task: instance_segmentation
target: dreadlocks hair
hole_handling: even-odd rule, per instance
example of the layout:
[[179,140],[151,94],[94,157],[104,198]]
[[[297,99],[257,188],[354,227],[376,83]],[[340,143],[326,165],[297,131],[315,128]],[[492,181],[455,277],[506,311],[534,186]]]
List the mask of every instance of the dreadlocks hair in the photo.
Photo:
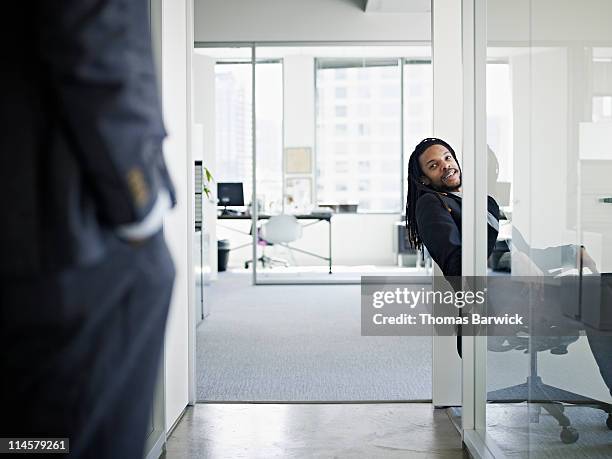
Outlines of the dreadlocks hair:
[[446,142],[438,138],[425,138],[416,146],[410,157],[408,164],[408,187],[406,203],[406,225],[408,240],[412,248],[421,249],[423,244],[419,232],[416,220],[416,203],[421,196],[426,193],[432,193],[437,197],[443,207],[449,209],[442,199],[439,192],[433,188],[422,183],[422,178],[424,174],[420,166],[419,158],[431,145],[441,145],[448,149],[458,164],[456,155],[452,147]]

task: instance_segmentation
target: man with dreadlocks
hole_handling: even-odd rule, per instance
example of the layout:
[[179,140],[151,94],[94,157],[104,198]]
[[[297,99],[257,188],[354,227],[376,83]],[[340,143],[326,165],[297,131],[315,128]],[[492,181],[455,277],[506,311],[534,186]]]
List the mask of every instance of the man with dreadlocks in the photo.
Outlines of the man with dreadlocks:
[[[406,224],[409,241],[413,248],[421,249],[424,245],[454,289],[460,289],[461,264],[461,207],[462,203],[461,184],[461,170],[454,151],[448,143],[438,138],[426,138],[418,144],[409,159],[408,172],[408,188],[406,210]],[[499,207],[493,198],[488,196],[488,237],[487,252],[489,257],[492,253],[499,230]],[[461,356],[461,325],[457,331],[457,351]]]
[[[414,248],[421,249],[424,244],[454,289],[461,288],[458,278],[461,274],[461,170],[454,151],[449,144],[439,138],[426,138],[417,145],[409,160],[408,171],[408,189],[406,211],[406,222],[409,241]],[[535,268],[542,275],[542,269],[552,266],[546,259],[557,260],[566,257],[579,256],[582,265],[597,273],[597,268],[595,263],[583,247],[565,246],[534,249],[528,246],[519,232],[514,230],[515,250],[513,256],[527,263],[532,272]],[[612,348],[610,336],[600,335],[587,331],[588,341],[605,383],[612,394],[612,366],[610,357]],[[491,256],[499,230],[499,207],[492,197],[488,196],[488,237],[487,254]],[[457,351],[461,357],[461,326],[458,326]],[[532,257],[540,259],[541,267],[537,267],[525,253],[530,253]],[[607,426],[612,428],[612,414],[608,415]],[[571,255],[562,255],[568,251]]]
[[[445,277],[461,276],[461,170],[454,151],[450,145],[443,140],[436,138],[426,138],[417,145],[409,160],[408,171],[408,189],[406,209],[406,224],[409,241],[413,248],[421,249],[423,244],[441,269]],[[488,196],[488,241],[487,248],[489,257],[493,250],[499,229],[499,207],[492,197]]]

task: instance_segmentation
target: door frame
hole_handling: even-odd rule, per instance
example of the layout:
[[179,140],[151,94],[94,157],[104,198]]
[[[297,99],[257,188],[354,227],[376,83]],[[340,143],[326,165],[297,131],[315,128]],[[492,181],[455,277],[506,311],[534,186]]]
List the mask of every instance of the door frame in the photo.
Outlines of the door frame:
[[[486,115],[487,9],[487,0],[462,0],[461,9],[463,97],[463,152],[462,257],[462,276],[487,276],[487,221],[481,217],[487,214],[487,148]],[[462,420],[461,432],[464,445],[475,458],[499,458],[505,456],[486,433],[486,402],[487,336],[462,336]]]

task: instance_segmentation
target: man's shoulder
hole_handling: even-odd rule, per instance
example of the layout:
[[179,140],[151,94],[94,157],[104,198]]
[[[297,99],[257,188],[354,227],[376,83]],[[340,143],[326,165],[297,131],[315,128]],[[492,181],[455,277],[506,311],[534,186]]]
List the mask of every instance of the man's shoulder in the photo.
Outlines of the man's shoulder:
[[417,207],[425,205],[428,205],[434,202],[439,202],[438,198],[432,193],[430,192],[426,192],[428,193],[423,193],[417,200],[416,205]]
[[445,211],[445,208],[443,203],[444,197],[443,195],[437,195],[433,193],[425,193],[417,199],[416,206],[416,215],[429,214]]
[[429,193],[425,193],[418,197],[416,202],[415,209],[417,215],[422,214],[424,210],[430,208],[434,202],[438,200],[433,194]]

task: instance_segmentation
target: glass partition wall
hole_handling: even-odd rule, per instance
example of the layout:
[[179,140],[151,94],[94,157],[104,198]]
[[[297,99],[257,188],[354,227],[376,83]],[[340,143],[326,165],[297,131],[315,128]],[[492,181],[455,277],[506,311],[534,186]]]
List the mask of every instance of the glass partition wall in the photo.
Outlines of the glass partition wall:
[[486,193],[495,198],[501,209],[499,236],[487,266],[489,315],[503,303],[525,318],[526,324],[501,330],[488,327],[483,347],[475,344],[464,358],[464,381],[469,380],[469,398],[464,397],[463,412],[471,411],[471,422],[463,428],[465,441],[476,456],[484,455],[539,458],[612,457],[612,179],[612,27],[612,3],[592,0],[556,2],[531,0],[504,7],[500,1],[472,1],[476,32],[487,30],[480,54],[476,44],[476,67],[487,82],[472,93],[476,115],[468,119],[485,140],[474,156],[487,164],[488,174],[476,179],[486,183]]
[[423,271],[416,264],[417,255],[400,246],[405,196],[404,175],[409,152],[420,139],[431,135],[432,117],[432,90],[431,51],[428,45],[261,46],[251,44],[247,46],[198,48],[195,52],[210,57],[214,70],[215,118],[212,122],[215,140],[215,166],[213,172],[216,183],[241,183],[245,204],[218,215],[216,238],[230,240],[229,269],[252,269],[254,283],[358,283],[361,275],[372,272],[390,274]]

